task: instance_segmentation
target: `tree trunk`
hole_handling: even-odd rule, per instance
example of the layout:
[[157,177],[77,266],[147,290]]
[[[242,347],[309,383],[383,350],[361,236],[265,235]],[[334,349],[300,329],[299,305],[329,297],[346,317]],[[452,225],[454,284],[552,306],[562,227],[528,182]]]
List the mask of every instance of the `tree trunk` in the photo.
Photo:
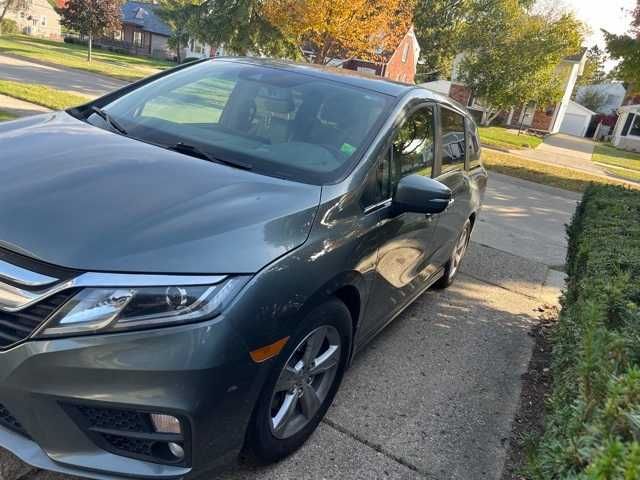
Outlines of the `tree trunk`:
[[180,64],[181,62],[181,48],[180,41],[178,40],[176,40],[176,45],[177,63]]
[[497,118],[501,111],[499,109],[494,112],[491,113],[491,110],[488,111],[483,120],[482,125],[485,126],[490,126],[493,121]]

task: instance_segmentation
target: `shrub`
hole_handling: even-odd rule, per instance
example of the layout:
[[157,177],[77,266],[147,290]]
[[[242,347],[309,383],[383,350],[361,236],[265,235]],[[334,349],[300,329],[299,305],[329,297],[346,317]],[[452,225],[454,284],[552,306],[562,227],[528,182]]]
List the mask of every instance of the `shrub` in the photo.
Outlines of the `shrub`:
[[567,262],[568,283],[562,301],[562,310],[553,341],[553,366],[554,383],[545,423],[545,432],[532,457],[529,467],[529,476],[539,479],[588,479],[627,480],[640,478],[640,193],[619,187],[592,185],[587,189],[568,229],[569,243]]
[[17,24],[14,20],[5,18],[0,23],[0,33],[5,34],[14,34],[18,33],[18,28]]

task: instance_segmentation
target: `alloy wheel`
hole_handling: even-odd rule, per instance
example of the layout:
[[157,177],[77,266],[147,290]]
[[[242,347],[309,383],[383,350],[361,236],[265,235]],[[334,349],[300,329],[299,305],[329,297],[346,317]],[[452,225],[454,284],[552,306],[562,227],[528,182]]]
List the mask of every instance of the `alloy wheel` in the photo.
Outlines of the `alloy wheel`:
[[315,329],[300,342],[287,361],[275,385],[270,406],[270,428],[273,435],[279,439],[285,439],[294,435],[304,428],[314,417],[327,397],[336,377],[340,362],[342,346],[342,339],[336,328],[332,326],[322,326]]
[[470,223],[467,221],[464,226],[463,230],[455,246],[453,254],[451,258],[451,266],[449,274],[449,278],[453,278],[457,272],[463,259],[467,249],[469,241],[470,235]]

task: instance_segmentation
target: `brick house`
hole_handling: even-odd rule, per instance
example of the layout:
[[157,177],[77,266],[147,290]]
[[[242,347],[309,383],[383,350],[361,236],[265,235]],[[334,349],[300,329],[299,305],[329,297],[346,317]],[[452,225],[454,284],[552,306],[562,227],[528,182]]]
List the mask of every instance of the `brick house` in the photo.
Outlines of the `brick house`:
[[[28,1],[19,1],[11,8],[8,11],[5,18],[15,21],[20,32],[29,35],[48,38],[57,39],[61,38],[61,34],[60,17],[48,0],[32,0]],[[0,8],[4,6],[4,1],[0,0]]]
[[[586,49],[582,49],[578,54],[566,57],[557,67],[564,79],[563,94],[561,101],[554,105],[538,105],[533,102],[515,108],[510,111],[501,112],[494,122],[507,126],[521,127],[545,133],[555,133],[560,132],[567,110],[570,106],[571,96],[579,76],[583,74],[586,57]],[[486,114],[486,110],[483,106],[481,99],[474,98],[470,89],[462,82],[458,73],[460,64],[465,54],[459,54],[454,60],[451,85],[449,96],[466,106],[479,123]]]
[[[420,47],[417,40],[412,26],[401,39],[397,47],[392,51],[377,53],[381,57],[381,61],[372,61],[360,59],[342,59],[338,58],[330,60],[329,65],[346,69],[358,71],[388,78],[392,80],[408,83],[414,83],[417,64],[420,52]],[[313,58],[314,54],[312,50],[308,48],[303,48],[303,52],[309,59]]]

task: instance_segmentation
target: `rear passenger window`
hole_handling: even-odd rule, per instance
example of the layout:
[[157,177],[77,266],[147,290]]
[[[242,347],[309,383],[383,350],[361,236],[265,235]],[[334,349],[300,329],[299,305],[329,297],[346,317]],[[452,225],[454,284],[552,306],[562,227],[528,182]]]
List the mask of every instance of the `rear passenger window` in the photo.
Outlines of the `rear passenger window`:
[[468,147],[469,169],[479,166],[481,164],[480,159],[480,148],[478,132],[476,125],[473,121],[467,119],[467,127],[469,136],[468,139]]
[[463,170],[465,162],[466,143],[465,134],[465,120],[463,116],[453,111],[442,107],[441,112],[442,157],[442,174],[454,170]]
[[425,107],[413,113],[404,123],[394,139],[393,146],[393,161],[394,177],[397,183],[404,176],[416,173],[425,176],[430,177],[432,173],[434,154],[434,115],[431,107]]

